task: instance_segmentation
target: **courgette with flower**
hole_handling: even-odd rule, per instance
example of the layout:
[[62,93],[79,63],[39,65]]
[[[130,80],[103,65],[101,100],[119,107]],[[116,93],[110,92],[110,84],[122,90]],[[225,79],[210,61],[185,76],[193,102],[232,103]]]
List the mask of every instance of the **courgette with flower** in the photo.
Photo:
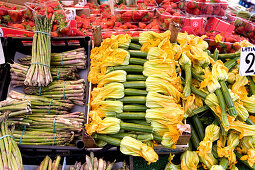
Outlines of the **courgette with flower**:
[[191,83],[192,76],[191,73],[191,62],[190,60],[185,53],[182,53],[182,57],[179,60],[179,62],[181,66],[184,70],[185,74],[185,84],[183,92],[184,96],[184,97],[188,97],[190,95],[191,91],[190,87]]
[[[220,77],[218,76],[223,76],[221,77],[224,78],[227,76],[225,75],[218,75],[220,74],[216,72],[217,70],[214,71],[214,76],[212,73],[207,67],[205,70],[205,78],[203,82],[201,82],[201,87],[199,88],[207,87],[207,88],[210,93],[214,93],[215,92],[217,96],[219,101],[220,101],[221,115],[222,121],[225,127],[229,127],[229,124],[227,116],[226,107],[225,101],[222,93],[220,89],[221,86],[220,85],[218,81],[218,78],[222,78]],[[213,77],[216,76],[217,76],[219,77]]]

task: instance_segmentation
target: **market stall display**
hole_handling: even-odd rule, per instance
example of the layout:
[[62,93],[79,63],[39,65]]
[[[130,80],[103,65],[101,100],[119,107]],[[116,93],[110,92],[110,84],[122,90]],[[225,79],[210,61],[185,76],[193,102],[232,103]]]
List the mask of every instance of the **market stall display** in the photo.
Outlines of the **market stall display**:
[[[38,152],[35,148],[42,146],[46,149],[62,147],[64,155],[72,156],[71,147],[78,147],[78,142],[83,143],[77,153],[85,156],[85,162],[79,159],[70,169],[112,169],[115,164],[115,158],[108,163],[107,157],[97,157],[87,151],[108,153],[111,149],[123,155],[141,158],[150,165],[161,160],[159,154],[170,154],[166,169],[236,169],[241,163],[247,168],[254,169],[254,132],[255,81],[254,76],[239,76],[241,48],[254,46],[254,15],[225,1],[215,0],[188,0],[184,1],[170,0],[138,0],[134,6],[130,6],[128,2],[119,2],[113,5],[90,3],[79,7],[56,1],[39,0],[25,3],[25,6],[2,3],[0,7],[1,28],[3,28],[3,44],[9,48],[2,48],[7,58],[6,76],[10,74],[10,84],[5,80],[7,98],[0,102],[1,136],[2,167],[13,167],[10,169],[23,169],[21,155],[23,146]],[[55,169],[66,168],[66,158],[61,159],[59,152],[41,155],[39,169]],[[81,48],[84,44],[79,38],[93,33],[92,50]],[[65,14],[66,6],[75,8],[73,15]],[[133,169],[132,161],[127,164],[125,159],[123,169]],[[17,42],[13,36],[24,36]],[[103,40],[98,39],[95,32],[102,35]],[[15,32],[5,33],[7,27]],[[19,53],[13,57],[17,49]],[[173,154],[181,154],[174,158]],[[21,147],[21,153],[16,147]],[[58,42],[53,42],[56,38]],[[9,154],[11,159],[7,159]]]

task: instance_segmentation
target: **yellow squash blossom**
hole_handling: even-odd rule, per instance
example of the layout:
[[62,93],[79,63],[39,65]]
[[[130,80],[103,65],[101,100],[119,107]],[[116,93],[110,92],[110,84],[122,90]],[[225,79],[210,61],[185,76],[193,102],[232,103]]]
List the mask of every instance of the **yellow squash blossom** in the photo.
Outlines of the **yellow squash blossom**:
[[223,62],[221,60],[217,60],[213,65],[212,69],[212,73],[213,77],[214,77],[218,80],[222,80],[226,81],[228,77],[228,68],[224,66]]
[[184,103],[184,107],[185,115],[184,116],[185,118],[193,116],[192,110],[193,112],[193,110],[203,106],[203,102],[201,97],[194,95],[196,94],[191,93],[184,101],[185,105]]
[[167,130],[169,130],[167,126],[167,122],[163,121],[151,121],[151,125],[153,129],[154,133],[159,134],[157,135],[163,136],[164,134],[165,133],[169,131]]
[[200,161],[204,164],[202,164],[204,169],[211,169],[213,166],[218,164],[218,162],[216,158],[214,157],[212,153],[210,153],[203,156],[200,156]]
[[238,45],[242,47],[250,47],[254,45],[252,44],[247,40],[244,40],[240,42],[235,42],[233,46]]
[[195,71],[193,72],[200,75],[204,73],[204,69],[200,66],[197,64],[192,64],[192,71]]
[[249,165],[250,165],[252,168],[255,163],[255,149],[249,149],[247,153],[248,154],[243,156],[242,155],[241,160],[247,160]]
[[255,113],[255,95],[253,95],[249,97],[246,96],[242,98],[241,99],[242,103],[243,101],[243,106],[249,111],[247,112],[254,113]]
[[152,91],[160,93],[167,95],[172,96],[177,103],[179,102],[181,97],[182,97],[182,93],[172,84],[169,81],[158,78],[157,77],[149,76],[146,80],[146,87],[147,91]]
[[199,162],[199,158],[196,152],[194,151],[185,151],[181,156],[181,169],[184,170],[197,170],[197,167]]
[[[236,159],[236,155],[235,155],[234,151],[236,147],[239,143],[239,134],[233,133],[235,132],[230,132],[228,135],[227,140],[227,144],[226,148],[223,144],[222,140],[218,140],[217,143],[217,152],[219,157],[224,157],[228,158],[229,162],[229,165],[230,167],[236,164],[237,163]],[[221,138],[223,138],[222,136]]]
[[163,64],[156,63],[152,61],[146,61],[144,64],[144,69],[143,74],[146,76],[148,76],[156,74],[161,74],[159,73],[165,74],[170,77],[173,77],[171,76],[176,75],[175,64],[176,63],[169,64],[165,64],[161,63]]
[[212,170],[226,170],[220,165],[214,165],[209,169]]
[[239,76],[237,73],[236,78],[236,82],[233,84],[232,88],[232,92],[237,94],[241,99],[247,96],[248,93],[245,87],[246,84],[247,86],[248,82],[248,78],[247,80],[246,76]]
[[118,48],[121,48],[128,49],[130,43],[132,38],[130,35],[126,34],[121,34],[119,35],[113,35],[112,34],[111,39],[117,42],[118,44]]
[[201,49],[204,50],[208,48],[208,44],[207,42],[203,40],[206,36],[202,36],[200,37],[193,35],[188,35],[188,33],[186,32],[184,33],[178,33],[177,41],[181,46],[183,50],[184,45],[185,46],[193,46]]
[[178,44],[174,43],[175,44],[171,43],[170,42],[169,38],[164,38],[166,39],[163,39],[159,45],[158,46],[158,47],[166,52],[170,58],[175,59],[173,60],[178,60],[180,57],[182,53],[182,49],[181,48]]
[[175,148],[175,144],[176,144],[178,140],[180,135],[181,135],[182,131],[180,131],[180,129],[176,126],[178,125],[168,125],[168,132],[165,132],[163,135],[161,144],[165,147],[170,148]]
[[111,66],[120,65],[128,65],[130,56],[129,52],[125,50],[116,48],[117,49],[107,48],[103,50],[101,45],[101,47],[94,48],[91,52],[91,57],[90,55],[91,61],[91,69],[88,76],[88,80],[93,84],[98,84],[98,80],[99,80],[105,75],[107,71],[107,67]]
[[170,63],[174,62],[174,60],[173,56],[168,55],[166,52],[158,47],[152,47],[148,52],[147,59],[150,61],[156,61],[158,63]]
[[243,137],[240,142],[240,150],[239,150],[241,154],[247,154],[249,149],[255,149],[255,136],[245,136],[247,137]]
[[122,70],[114,70],[116,71],[112,71],[108,73],[98,80],[98,86],[96,87],[102,87],[106,84],[112,83],[115,82],[124,82],[126,81],[126,77],[127,75],[126,71]]
[[219,34],[217,34],[214,39],[215,39],[215,41],[216,43],[221,42],[222,42],[223,37]]
[[249,115],[249,113],[245,107],[239,102],[235,101],[234,103],[234,107],[235,107],[238,113],[238,116],[239,120],[244,121],[246,121],[248,119]]
[[206,68],[205,70],[205,74],[204,76],[205,78],[203,82],[201,82],[201,87],[200,87],[201,89],[205,87],[207,87],[207,88],[210,93],[212,93],[217,89],[221,87],[217,79],[216,80],[216,76],[215,78],[212,73],[209,69],[210,68]]
[[236,130],[236,131],[240,132],[240,138],[243,138],[245,136],[254,136],[255,134],[255,125],[249,125],[245,123],[238,120],[235,121],[231,122],[230,123],[230,129]]
[[142,142],[135,139],[131,137],[125,136],[121,141],[120,146],[120,150],[123,154],[135,156],[140,156],[144,158],[148,163],[149,164],[152,162],[156,162],[158,160],[158,156],[156,152],[153,149],[153,148],[147,145],[142,143]]
[[150,40],[155,41],[159,39],[160,40],[164,39],[163,38],[162,34],[151,31],[146,31],[148,32],[144,32],[139,35],[139,43],[143,45],[145,43]]
[[155,40],[149,40],[144,43],[141,48],[141,51],[148,52],[152,47],[156,47],[160,44],[161,40],[159,39]]
[[99,101],[95,102],[92,102],[91,104],[92,110],[93,110],[99,109],[105,112],[113,112],[122,113],[123,111],[123,103],[119,101]]
[[172,96],[169,96],[165,95],[155,92],[149,91],[146,98],[146,106],[150,108],[160,108],[164,107],[162,108],[173,107],[178,107],[178,104],[176,104]]
[[239,70],[237,69],[233,69],[232,71],[228,73],[228,80],[227,78],[228,83],[233,84],[234,84],[234,83],[236,80],[236,73],[237,75]]
[[201,141],[198,148],[198,152],[199,156],[204,157],[206,157],[203,155],[207,155],[205,154],[211,153],[212,149],[212,144],[214,141],[219,139],[220,129],[217,125],[212,124],[208,126],[207,126],[205,130],[205,136],[203,140],[204,141]]
[[146,115],[145,117],[148,123],[149,122],[158,120],[162,120],[168,122],[170,124],[177,124],[182,121],[184,113],[185,112],[181,109],[177,107],[176,108],[172,107],[173,108],[168,107],[170,108],[163,108],[147,109],[146,111]]
[[202,66],[209,65],[211,61],[211,63],[215,62],[208,56],[208,53],[199,48],[192,46],[187,52],[187,56],[191,59],[192,63],[197,65]]
[[119,132],[120,128],[120,119],[115,118],[111,117],[104,118],[103,121],[96,112],[92,116],[92,121],[88,124],[85,125],[85,128],[88,134],[91,135],[94,133],[103,134],[115,134]]
[[91,94],[92,94],[92,105],[97,102],[100,101],[102,101],[108,98],[120,98],[124,97],[124,85],[120,83],[111,83],[104,86],[105,87],[98,88],[94,88]]

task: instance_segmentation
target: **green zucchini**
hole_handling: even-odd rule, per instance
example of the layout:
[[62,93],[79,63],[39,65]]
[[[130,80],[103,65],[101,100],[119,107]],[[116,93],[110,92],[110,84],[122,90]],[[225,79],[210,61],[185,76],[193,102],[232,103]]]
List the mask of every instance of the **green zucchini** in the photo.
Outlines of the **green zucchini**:
[[127,81],[144,81],[148,78],[146,76],[142,75],[127,75],[126,78]]
[[140,65],[144,65],[144,64],[147,60],[146,59],[136,58],[130,58],[129,60],[129,64]]
[[116,112],[107,112],[105,113],[106,117],[116,117],[117,113],[116,115]]
[[202,124],[202,123],[199,118],[198,115],[195,115],[191,117],[193,122],[194,127],[197,133],[200,140],[201,141],[204,139],[205,133],[204,134],[205,130]]
[[129,88],[140,89],[145,89],[146,88],[145,81],[127,81],[129,82],[124,82],[123,84],[125,88]]
[[108,72],[116,70],[123,70],[127,72],[128,73],[142,73],[143,71],[143,66],[139,65],[122,65],[124,66],[120,66],[108,67],[107,70]]
[[129,49],[134,50],[140,50],[142,46],[134,43],[130,43],[129,45]]
[[109,144],[117,146],[120,146],[120,141],[121,143],[120,139],[115,138],[108,136],[110,135],[105,135],[97,134],[93,136],[95,137],[93,138],[98,139],[104,141]]
[[131,89],[128,88],[124,90],[125,95],[128,96],[146,96],[147,95],[147,91],[145,90],[133,89],[129,88]]
[[131,42],[134,42],[139,43],[139,37],[132,37]]
[[191,131],[191,137],[192,145],[194,146],[195,150],[199,147],[200,140],[199,139],[195,130],[191,124],[190,123]]
[[120,133],[109,135],[111,137],[119,139],[122,139],[126,136],[128,136],[136,139],[137,137],[137,135],[135,134],[130,133],[126,133],[120,132]]
[[124,97],[120,99],[117,99],[120,101],[127,104],[145,104],[146,102],[146,97],[144,96],[128,96]]
[[162,137],[157,134],[153,134],[153,137],[155,141],[157,141],[161,142],[162,141]]
[[150,126],[149,126],[138,124],[131,123],[121,122],[120,124],[120,128],[124,130],[131,131],[140,132],[151,133],[153,132],[153,128]]
[[131,57],[144,58],[146,59],[147,57],[147,53],[139,50],[129,50],[130,55]]
[[138,135],[137,136],[137,140],[142,141],[149,141],[153,140],[153,134],[140,134]]
[[146,113],[144,112],[122,112],[124,113],[116,114],[116,116],[117,118],[122,119],[137,119],[142,120],[140,119],[144,120],[145,118]]
[[135,120],[137,119],[129,120],[130,119],[126,120],[127,121],[125,122],[138,124],[150,126],[151,125],[144,120]]
[[123,107],[123,111],[126,112],[144,112],[148,109],[147,108],[145,105],[124,105]]

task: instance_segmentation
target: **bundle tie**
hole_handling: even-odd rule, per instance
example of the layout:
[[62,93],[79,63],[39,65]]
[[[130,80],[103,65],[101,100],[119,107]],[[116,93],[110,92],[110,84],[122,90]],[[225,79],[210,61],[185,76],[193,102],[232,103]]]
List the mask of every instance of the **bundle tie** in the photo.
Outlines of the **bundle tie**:
[[25,93],[22,99],[23,100],[24,100],[26,95]]
[[38,33],[47,34],[45,35],[51,36],[51,34],[46,32],[40,31],[35,31],[33,32]]
[[31,66],[33,64],[40,65],[50,68],[50,66],[45,64],[39,63],[31,63]]
[[63,90],[64,100],[66,100],[65,89],[65,81],[63,84]]
[[55,134],[54,137],[52,145],[53,146],[55,142],[56,136],[55,123],[57,116],[55,116],[53,123],[53,133]]
[[39,96],[41,96],[42,85],[41,87],[40,85],[39,92]]
[[50,114],[50,110],[53,99],[52,98],[49,104],[48,114]]
[[26,125],[25,125],[23,130],[21,134],[19,144],[21,144],[23,136],[23,134],[26,130]]
[[10,135],[5,135],[1,137],[0,138],[1,139],[3,139],[7,137],[12,137],[10,138],[14,139],[14,137]]
[[57,77],[59,81],[60,75],[60,68],[58,68],[58,70]]

